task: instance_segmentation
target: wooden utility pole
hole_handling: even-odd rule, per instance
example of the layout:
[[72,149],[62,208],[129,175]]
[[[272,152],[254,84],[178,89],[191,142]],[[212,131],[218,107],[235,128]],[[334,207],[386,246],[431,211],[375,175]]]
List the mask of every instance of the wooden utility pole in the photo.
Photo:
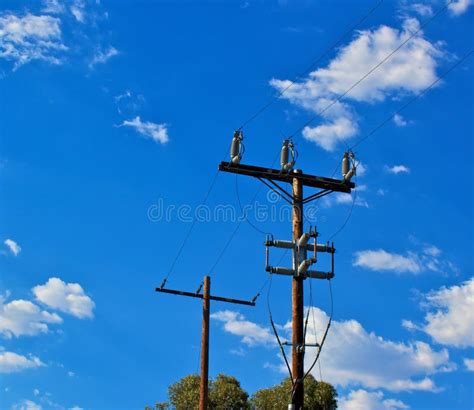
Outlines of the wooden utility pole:
[[[334,246],[317,244],[316,239],[318,235],[316,231],[304,234],[303,225],[303,205],[333,192],[339,192],[350,193],[355,184],[349,180],[355,173],[355,165],[352,170],[346,169],[343,180],[321,177],[305,174],[300,170],[291,169],[295,161],[288,163],[288,149],[291,143],[285,141],[282,150],[282,169],[276,169],[240,164],[241,154],[237,160],[231,154],[232,162],[222,162],[219,166],[220,171],[255,177],[272,190],[276,192],[291,205],[293,210],[292,217],[293,232],[292,241],[275,240],[271,237],[267,238],[266,244],[267,250],[267,273],[292,276],[292,373],[293,389],[290,403],[288,408],[294,410],[302,410],[304,406],[304,353],[306,344],[304,338],[304,312],[303,283],[306,278],[327,279],[334,277],[334,255],[335,251]],[[293,249],[293,268],[270,266],[268,260],[268,248],[272,247]],[[309,270],[310,266],[316,263],[316,252],[326,252],[332,254],[332,266],[331,271],[324,271]],[[319,190],[305,198],[303,196],[303,186],[315,188]],[[282,182],[292,184],[292,196],[277,183]],[[307,251],[314,251],[314,257],[307,259]],[[346,161],[343,170],[347,167],[349,155],[347,152],[344,157]],[[308,244],[309,238],[314,238],[314,244]]]
[[[304,386],[303,382],[304,370],[304,332],[303,328],[304,314],[304,294],[303,277],[298,275],[292,277],[292,372],[295,385],[293,392],[292,402],[299,403],[304,403]],[[297,178],[293,178],[292,184],[293,192],[293,211],[292,215],[293,235],[293,242],[297,242],[303,233],[303,221],[302,217],[303,207],[303,187],[301,181]],[[293,261],[293,269],[298,269],[298,262],[294,254]],[[296,169],[295,173],[302,173]]]
[[199,410],[204,410],[208,408],[208,374],[209,352],[209,331],[210,309],[210,302],[209,298],[210,294],[210,276],[204,276],[203,301],[203,312],[202,325],[201,348],[201,360],[200,383],[200,395]]
[[203,293],[200,293],[200,289],[195,293],[176,290],[161,287],[154,289],[158,292],[191,297],[203,299],[202,335],[201,338],[201,354],[200,391],[199,410],[208,410],[208,379],[209,357],[209,331],[210,309],[210,301],[212,300],[250,306],[255,306],[255,299],[248,301],[211,295],[210,292],[211,281],[209,276],[205,276],[203,283]]

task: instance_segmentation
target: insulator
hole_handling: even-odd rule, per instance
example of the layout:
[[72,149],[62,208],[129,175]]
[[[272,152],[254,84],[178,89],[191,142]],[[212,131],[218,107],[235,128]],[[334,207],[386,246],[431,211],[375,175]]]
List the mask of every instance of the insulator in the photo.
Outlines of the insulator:
[[243,138],[243,133],[240,131],[235,131],[234,136],[232,140],[230,153],[231,163],[235,164],[239,164],[242,157],[243,151],[243,146],[242,142]]
[[349,156],[348,152],[345,152],[342,161],[342,177],[345,178],[345,177],[349,171]]
[[[293,167],[295,163],[296,157],[296,152],[295,152],[293,143],[289,140],[284,140],[282,145],[280,161],[281,165],[281,170],[286,172],[290,171]],[[291,154],[291,161],[289,161],[289,157]]]

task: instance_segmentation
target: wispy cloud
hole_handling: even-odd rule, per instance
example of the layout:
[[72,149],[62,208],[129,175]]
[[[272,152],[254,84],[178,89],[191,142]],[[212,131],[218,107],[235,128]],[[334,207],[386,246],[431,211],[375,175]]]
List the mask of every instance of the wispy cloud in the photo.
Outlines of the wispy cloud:
[[395,114],[395,115],[393,118],[394,123],[399,127],[404,127],[408,125],[408,121],[403,118],[400,114]]
[[126,126],[135,129],[135,131],[144,136],[152,139],[156,142],[163,144],[167,143],[169,141],[168,128],[167,124],[159,124],[151,122],[145,122],[141,120],[140,116],[137,116],[133,119],[129,120],[125,120],[120,126]]
[[463,361],[466,369],[469,371],[474,372],[474,359],[465,358]]
[[108,61],[113,57],[118,55],[119,51],[115,48],[111,46],[104,50],[97,50],[89,64],[89,68],[93,69],[96,65],[100,64],[104,64]]
[[12,254],[15,256],[18,256],[21,251],[21,248],[19,244],[13,240],[11,239],[6,239],[4,242],[4,243]]
[[36,368],[40,367],[45,366],[44,364],[38,357],[32,356],[27,357],[13,352],[5,351],[0,351],[0,373],[15,373],[23,371],[27,369]]
[[0,58],[13,61],[15,70],[27,63],[33,60],[42,60],[52,64],[61,64],[61,54],[68,48],[62,43],[62,36],[59,19],[55,17],[47,15],[38,15],[28,14],[21,16],[10,14],[5,14],[0,17]]

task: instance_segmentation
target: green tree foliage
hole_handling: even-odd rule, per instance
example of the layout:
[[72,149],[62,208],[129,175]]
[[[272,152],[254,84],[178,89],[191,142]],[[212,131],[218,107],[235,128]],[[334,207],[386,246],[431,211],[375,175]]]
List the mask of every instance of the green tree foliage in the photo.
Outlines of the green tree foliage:
[[[209,407],[212,409],[248,409],[248,395],[241,387],[239,382],[236,378],[219,373],[215,380],[210,380],[209,385]],[[194,374],[185,377],[170,386],[168,390],[169,400],[172,407],[181,410],[197,409],[199,404],[199,376]]]
[[[333,386],[327,383],[317,381],[309,374],[304,383],[305,389],[305,409],[312,410],[333,410],[337,409],[337,393]],[[277,385],[269,388],[257,391],[253,396],[251,402],[252,407],[259,410],[287,410],[292,388],[290,379],[288,378]]]

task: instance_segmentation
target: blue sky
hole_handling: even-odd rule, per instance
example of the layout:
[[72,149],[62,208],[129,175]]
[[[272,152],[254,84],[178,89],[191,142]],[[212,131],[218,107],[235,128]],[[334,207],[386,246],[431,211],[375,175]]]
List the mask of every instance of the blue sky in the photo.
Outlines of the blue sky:
[[[473,178],[472,163],[473,107],[472,56],[443,77],[473,46],[473,8],[470,1],[384,2],[322,59],[318,57],[377,3],[373,2],[282,1],[188,2],[77,0],[3,1],[0,7],[0,167],[1,191],[0,405],[1,409],[132,409],[166,399],[167,385],[198,369],[201,310],[200,301],[154,293],[166,275],[194,217],[199,218],[168,280],[169,287],[195,291],[205,274],[211,274],[213,294],[250,299],[265,282],[263,231],[290,240],[291,230],[285,202],[267,193],[254,179],[219,173],[204,207],[200,205],[216,173],[218,162],[228,159],[228,149],[234,130],[296,77],[296,83],[243,130],[246,150],[242,163],[271,166],[283,139],[293,134],[299,157],[296,166],[311,174],[330,176],[346,150],[439,78],[434,87],[354,149],[359,164],[356,196],[334,194],[308,206],[308,223],[317,224],[321,242],[332,238],[337,249],[333,323],[315,375],[337,386],[340,409],[472,409],[474,359],[473,276]],[[270,330],[266,307],[267,285],[254,308],[216,303],[212,305],[210,372],[234,374],[250,394],[287,376]],[[270,298],[273,316],[283,337],[289,337],[291,304],[289,278],[273,277]],[[313,299],[308,341],[323,333],[329,313],[328,283],[315,280],[312,285]],[[408,43],[340,100],[339,96],[409,37]],[[251,224],[239,222],[239,203],[253,205],[248,213]],[[273,263],[281,258],[278,251],[272,250]],[[232,241],[215,265],[230,236]],[[348,217],[347,226],[333,237]],[[315,118],[301,133],[300,126]],[[315,353],[308,351],[307,365]]]

